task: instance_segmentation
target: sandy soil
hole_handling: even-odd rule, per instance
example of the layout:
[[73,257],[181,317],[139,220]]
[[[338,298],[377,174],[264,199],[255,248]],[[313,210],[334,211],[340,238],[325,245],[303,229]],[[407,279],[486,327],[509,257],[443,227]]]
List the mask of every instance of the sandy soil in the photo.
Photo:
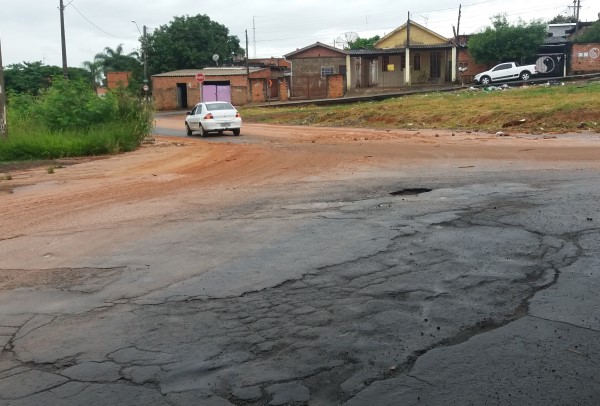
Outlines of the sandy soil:
[[[80,160],[49,173],[46,167],[11,172],[9,181],[0,176],[0,199],[2,203],[0,214],[0,239],[5,240],[28,234],[94,228],[117,222],[158,222],[178,211],[182,197],[191,195],[208,205],[226,205],[240,195],[228,192],[242,187],[250,194],[264,193],[273,187],[291,182],[318,180],[334,180],[383,176],[391,171],[406,170],[417,171],[431,167],[470,171],[506,165],[524,168],[583,168],[600,166],[600,138],[598,134],[584,134],[551,136],[482,134],[431,130],[413,131],[297,127],[245,124],[242,137],[175,137],[157,136],[153,144],[145,145],[137,151],[104,159]],[[183,130],[183,116],[157,118],[157,127]],[[87,247],[102,247],[103,241],[89,241]]]

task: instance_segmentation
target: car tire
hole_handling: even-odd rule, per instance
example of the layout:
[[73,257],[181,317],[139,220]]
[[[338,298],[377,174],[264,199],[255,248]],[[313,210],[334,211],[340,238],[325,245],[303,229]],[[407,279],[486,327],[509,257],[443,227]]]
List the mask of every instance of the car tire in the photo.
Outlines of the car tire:
[[232,130],[234,136],[240,136],[241,132],[241,129],[236,129]]
[[484,76],[480,79],[480,83],[483,85],[489,85],[491,82],[491,78],[488,76]]
[[201,137],[205,137],[208,133],[206,131],[201,124],[199,127],[200,135]]
[[191,136],[192,135],[192,131],[189,126],[187,122],[185,123],[186,131],[187,136]]
[[524,81],[528,81],[531,77],[531,76],[530,72],[526,71],[524,71],[520,73],[520,79]]

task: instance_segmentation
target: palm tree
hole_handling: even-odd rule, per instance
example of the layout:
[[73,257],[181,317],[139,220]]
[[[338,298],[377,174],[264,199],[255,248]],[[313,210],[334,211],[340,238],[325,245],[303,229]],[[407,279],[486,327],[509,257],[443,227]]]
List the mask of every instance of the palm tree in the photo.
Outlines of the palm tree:
[[128,54],[124,54],[123,48],[123,44],[119,44],[116,49],[105,47],[104,52],[95,54],[94,61],[99,63],[103,71],[103,72],[112,71],[136,71],[141,65],[139,54],[136,52],[132,52]]
[[102,72],[101,65],[99,61],[83,61],[83,68],[90,72],[93,79],[94,90],[96,91],[98,87],[102,85]]

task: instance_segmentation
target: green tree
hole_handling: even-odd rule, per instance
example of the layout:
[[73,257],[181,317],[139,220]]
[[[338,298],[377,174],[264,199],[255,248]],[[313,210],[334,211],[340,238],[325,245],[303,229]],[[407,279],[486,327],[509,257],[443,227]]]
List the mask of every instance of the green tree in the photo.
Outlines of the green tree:
[[93,80],[94,89],[97,89],[102,83],[102,69],[100,61],[84,61],[82,65],[84,69],[86,69],[90,74]]
[[138,52],[133,52],[126,54],[124,53],[123,44],[119,44],[115,50],[107,46],[103,52],[96,54],[93,61],[98,64],[102,73],[114,71],[115,72],[132,72],[132,75],[137,78],[142,76],[142,64],[140,60]]
[[509,24],[505,15],[497,15],[492,18],[492,26],[487,28],[482,32],[474,35],[469,39],[468,46],[469,52],[473,57],[477,63],[490,64],[511,61],[522,62],[536,55],[546,36],[546,25],[538,19],[528,23],[520,20],[514,25]]
[[583,33],[575,38],[572,42],[581,43],[600,43],[600,20],[599,20],[586,29]]
[[175,17],[169,24],[160,27],[147,36],[146,43],[148,75],[174,70],[194,68],[201,68],[215,65],[212,58],[214,54],[220,55],[219,64],[225,64],[232,63],[234,55],[244,54],[243,50],[239,45],[239,39],[235,36],[230,36],[229,31],[225,26],[213,21],[205,15]]
[[570,23],[574,23],[578,20],[574,17],[561,14],[560,14],[552,18],[549,22],[548,20],[548,24],[553,24]]
[[349,43],[349,49],[373,49],[376,42],[379,41],[380,37],[381,36],[377,35],[369,38],[364,38],[358,37],[356,40]]
[[[26,93],[36,95],[42,91],[50,87],[54,78],[62,75],[62,68],[57,66],[45,65],[40,61],[24,63],[8,65],[4,70],[5,80],[5,85],[8,91],[19,93]],[[68,67],[68,77],[73,80],[83,79],[92,82],[91,74],[83,68],[74,68]]]

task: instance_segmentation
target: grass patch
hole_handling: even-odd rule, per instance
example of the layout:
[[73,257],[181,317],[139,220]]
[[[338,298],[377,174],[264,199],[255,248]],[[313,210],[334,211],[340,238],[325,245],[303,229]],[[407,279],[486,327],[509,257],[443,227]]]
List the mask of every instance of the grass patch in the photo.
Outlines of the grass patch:
[[525,132],[562,132],[589,129],[600,132],[600,82],[570,83],[563,86],[541,86],[517,87],[502,91],[472,91],[466,89],[448,93],[432,93],[413,95],[378,101],[361,102],[334,106],[317,106],[262,108],[245,107],[241,109],[245,121],[275,124],[357,127],[392,128],[408,129],[413,128],[440,128],[458,130],[498,131],[508,124],[515,125],[518,121],[518,130]]
[[126,123],[118,123],[112,124],[108,123],[103,125],[85,130],[74,130],[52,131],[45,129],[36,129],[32,130],[23,128],[10,129],[9,137],[0,141],[0,161],[18,161],[44,159],[43,160],[73,157],[112,154],[136,149],[140,141],[133,125]]

